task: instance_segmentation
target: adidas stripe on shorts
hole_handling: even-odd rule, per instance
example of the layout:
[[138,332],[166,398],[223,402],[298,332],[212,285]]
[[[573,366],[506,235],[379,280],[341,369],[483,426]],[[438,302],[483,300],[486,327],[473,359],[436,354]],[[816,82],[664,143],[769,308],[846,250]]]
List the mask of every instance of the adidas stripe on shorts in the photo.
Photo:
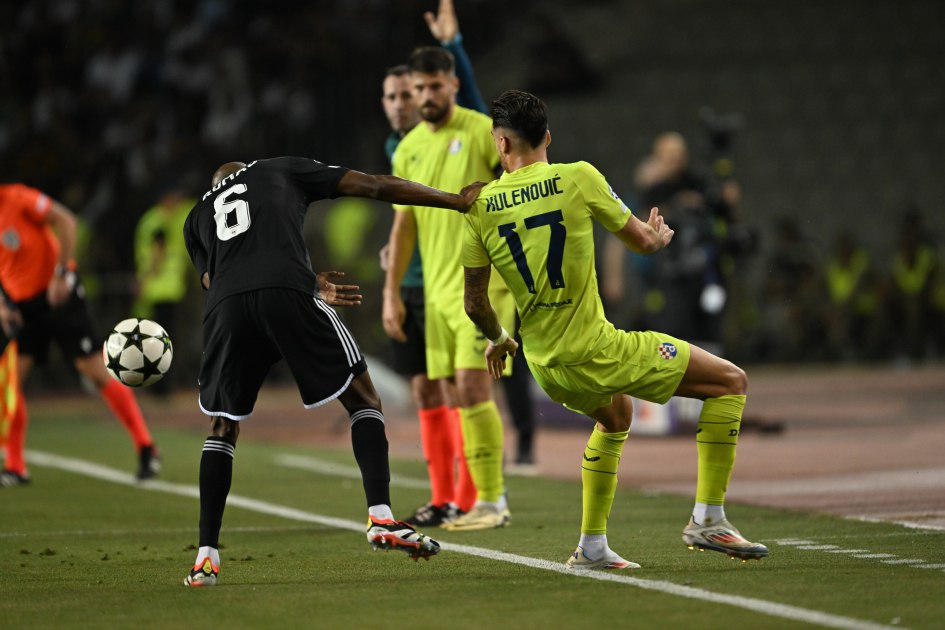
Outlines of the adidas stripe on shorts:
[[241,420],[251,415],[260,388],[271,366],[281,359],[285,360],[296,382],[305,408],[312,408],[327,403],[341,395],[354,379],[366,370],[365,361],[355,340],[332,308],[316,297],[294,289],[282,288],[264,288],[232,295],[222,300],[205,316],[203,325],[204,349],[199,376],[199,399],[201,410],[208,415]]

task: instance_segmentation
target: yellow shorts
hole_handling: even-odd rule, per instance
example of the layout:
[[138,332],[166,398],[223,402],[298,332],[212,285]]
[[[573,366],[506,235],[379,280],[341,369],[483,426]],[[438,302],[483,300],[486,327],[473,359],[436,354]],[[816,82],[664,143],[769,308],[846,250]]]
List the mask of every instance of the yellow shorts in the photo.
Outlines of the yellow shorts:
[[564,365],[544,366],[528,363],[537,382],[551,399],[575,411],[586,414],[611,404],[615,394],[628,394],[640,399],[661,404],[669,400],[677,389],[687,369],[690,356],[689,343],[664,334],[650,331],[645,332],[610,329],[608,343],[595,357],[585,363]]
[[[429,379],[449,378],[455,375],[456,370],[467,369],[487,370],[484,354],[489,342],[467,316],[460,296],[458,301],[438,304],[427,301],[425,308],[425,330],[427,373]],[[499,289],[490,288],[489,297],[503,327],[511,333],[514,329],[515,321],[515,304],[511,294],[504,286]],[[505,376],[511,373],[512,361],[506,361]]]

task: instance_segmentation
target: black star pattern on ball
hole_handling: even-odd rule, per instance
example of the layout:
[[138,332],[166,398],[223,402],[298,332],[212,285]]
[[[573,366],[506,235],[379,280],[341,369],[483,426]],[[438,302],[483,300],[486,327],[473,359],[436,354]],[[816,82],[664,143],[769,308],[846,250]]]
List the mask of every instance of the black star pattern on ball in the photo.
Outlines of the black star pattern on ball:
[[[120,351],[114,356],[108,356],[107,368],[115,374],[131,369],[121,364],[120,359],[124,350],[130,347],[135,347],[139,350],[144,363],[142,367],[130,370],[142,374],[142,383],[146,383],[150,377],[155,375],[159,376],[163,374],[158,365],[168,350],[169,338],[165,335],[157,337],[143,333],[140,329],[140,322],[131,331],[124,333],[126,340]],[[150,361],[143,351],[143,340],[148,338],[154,338],[162,340],[163,351],[156,361]]]
[[163,357],[167,347],[167,338],[161,339],[164,343],[164,352],[160,355],[156,361],[150,361],[142,351],[142,356],[144,360],[144,365],[136,371],[142,374],[143,379],[142,383],[147,383],[151,376],[155,375],[160,376],[163,374],[158,367],[159,362]]
[[107,354],[107,361],[106,366],[108,370],[114,374],[119,374],[127,369],[120,363],[121,352],[116,356],[112,356],[109,354]]

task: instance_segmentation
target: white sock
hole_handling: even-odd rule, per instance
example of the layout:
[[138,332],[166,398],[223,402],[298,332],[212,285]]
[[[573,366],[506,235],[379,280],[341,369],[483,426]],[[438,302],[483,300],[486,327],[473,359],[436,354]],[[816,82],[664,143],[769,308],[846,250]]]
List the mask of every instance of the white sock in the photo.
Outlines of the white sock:
[[696,502],[692,514],[693,519],[699,526],[704,526],[720,522],[726,518],[723,505],[712,505]]
[[369,506],[369,516],[375,520],[381,521],[394,520],[394,517],[390,506],[383,504]]
[[209,557],[213,566],[218,568],[220,565],[219,549],[207,546],[199,547],[196,559],[194,563],[195,566],[205,558]]
[[591,560],[597,560],[601,558],[609,548],[606,534],[586,534],[582,533],[579,541],[579,545],[584,552],[584,555]]

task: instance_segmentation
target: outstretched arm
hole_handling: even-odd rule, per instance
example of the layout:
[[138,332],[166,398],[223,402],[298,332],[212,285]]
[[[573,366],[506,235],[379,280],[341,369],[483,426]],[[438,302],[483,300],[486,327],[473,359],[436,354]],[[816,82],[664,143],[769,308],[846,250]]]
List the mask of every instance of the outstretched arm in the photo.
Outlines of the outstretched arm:
[[467,187],[459,194],[450,193],[391,175],[371,175],[350,169],[339,181],[336,190],[337,195],[370,198],[397,204],[445,208],[465,213],[478,195],[480,187]]
[[455,61],[455,73],[459,81],[459,90],[457,94],[457,104],[487,114],[487,108],[475,80],[472,64],[462,44],[462,37],[452,0],[440,0],[437,13],[425,12],[424,17],[432,36],[438,40],[442,46],[452,53]]
[[669,244],[675,232],[666,225],[657,207],[653,207],[646,222],[641,221],[631,214],[623,228],[614,233],[629,249],[642,254],[653,254]]
[[488,296],[488,290],[491,266],[475,268],[465,267],[464,307],[466,314],[490,341],[485,353],[489,373],[495,379],[500,378],[505,368],[505,362],[508,355],[515,356],[519,345],[502,326]]

